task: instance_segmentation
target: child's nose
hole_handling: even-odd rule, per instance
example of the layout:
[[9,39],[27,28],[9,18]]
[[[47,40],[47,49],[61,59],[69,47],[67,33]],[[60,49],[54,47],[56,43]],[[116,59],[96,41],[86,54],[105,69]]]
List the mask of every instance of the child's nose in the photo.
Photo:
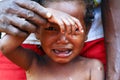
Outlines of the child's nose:
[[58,39],[57,42],[58,43],[60,43],[65,44],[69,42],[67,38],[66,34],[60,34]]

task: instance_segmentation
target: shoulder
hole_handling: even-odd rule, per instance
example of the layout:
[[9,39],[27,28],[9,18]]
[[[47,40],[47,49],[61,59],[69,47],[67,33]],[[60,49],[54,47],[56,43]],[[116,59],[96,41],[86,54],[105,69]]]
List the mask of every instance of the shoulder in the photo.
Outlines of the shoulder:
[[96,60],[97,59],[92,59],[84,57],[78,57],[76,60],[77,63],[81,66],[81,65],[85,67],[83,68],[88,68],[89,69],[94,66],[99,64],[100,65],[101,64],[100,61]]
[[[81,58],[77,58],[80,60],[77,60],[79,65],[80,66],[76,67],[80,69],[81,67],[81,71],[82,69],[84,73],[85,71],[87,75],[88,72],[88,76],[89,78],[90,76],[91,80],[104,80],[104,69],[103,65],[100,61],[96,59],[83,58],[79,57]],[[97,75],[96,76],[96,74],[97,74]]]
[[103,64],[98,60],[96,59],[92,59],[81,57],[79,57],[77,61],[80,63],[83,63],[81,64],[86,66],[84,67],[88,67],[90,69],[99,68],[103,68]]
[[103,67],[103,65],[99,60],[95,59],[91,59],[90,62],[90,63],[94,65],[91,66],[96,67]]
[[[104,67],[102,63],[103,62],[98,61],[100,60],[95,59],[91,59],[90,63],[91,67],[90,65],[90,71],[93,78],[97,78],[98,77],[103,79],[104,77]],[[96,77],[97,76],[93,76],[96,74],[100,75]],[[100,80],[101,80],[101,79],[100,78]]]
[[87,60],[88,66],[89,66],[91,70],[96,69],[101,70],[99,69],[103,70],[104,68],[102,62],[98,61],[100,60],[94,59],[89,59]]
[[89,59],[87,67],[89,68],[89,72],[88,70],[89,74],[90,78],[91,76],[91,80],[104,80],[105,76],[104,73],[104,69],[103,65],[99,60],[95,59]]
[[91,80],[104,80],[105,78],[104,69],[103,65],[100,61],[96,59],[92,59],[90,62],[91,64],[90,68],[90,72]]
[[83,62],[89,64],[98,64],[101,65],[99,64],[103,65],[102,64],[99,60],[95,59],[88,58],[84,57],[78,57],[77,60],[79,62]]

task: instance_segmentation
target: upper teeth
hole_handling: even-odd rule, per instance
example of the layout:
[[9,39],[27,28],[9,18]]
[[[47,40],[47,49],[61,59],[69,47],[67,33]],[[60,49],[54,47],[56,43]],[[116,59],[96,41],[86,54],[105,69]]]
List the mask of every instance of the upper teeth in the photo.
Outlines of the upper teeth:
[[60,53],[68,54],[70,51],[68,50],[55,50],[54,49],[55,53],[59,54]]

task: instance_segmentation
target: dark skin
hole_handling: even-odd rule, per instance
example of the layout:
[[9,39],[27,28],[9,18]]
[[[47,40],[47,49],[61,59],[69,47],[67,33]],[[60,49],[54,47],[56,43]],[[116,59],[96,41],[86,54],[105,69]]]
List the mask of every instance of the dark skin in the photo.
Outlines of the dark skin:
[[120,50],[119,52],[120,48],[119,46],[120,44],[120,19],[119,21],[120,15],[120,7],[119,2],[120,4],[120,0],[103,0],[102,5],[102,9],[103,15],[102,13],[103,17],[102,15],[103,19],[104,30],[105,36],[105,40],[107,55],[107,67],[106,80],[120,80],[120,56],[119,58],[120,54]]
[[[63,33],[64,33],[64,31],[67,33],[72,34],[76,31],[74,30],[77,29],[80,31],[83,31],[83,29],[79,20],[74,17],[70,16],[70,15],[63,12],[58,11],[53,9],[47,8],[45,8],[39,5],[40,4],[36,3],[35,2],[33,3],[39,6],[35,6],[35,8],[29,9],[32,7],[28,5],[31,5],[29,4],[34,2],[32,2],[31,1],[27,3],[26,4],[24,0],[22,0],[23,2],[22,2],[18,0],[18,1],[15,2],[16,3],[25,8],[32,10],[32,9],[35,9],[39,7],[41,8],[42,7],[43,10],[41,12],[42,14],[44,10],[45,10],[49,11],[52,15],[52,16],[48,18],[48,21],[58,25],[59,25],[60,29],[60,32]],[[11,52],[12,49],[13,51],[15,47],[20,44],[26,39],[29,34],[31,32],[27,33],[26,35],[21,35],[21,38],[19,40],[13,41],[14,43],[10,46],[12,47],[7,47],[8,44],[11,44],[11,41],[9,42],[8,38],[9,40],[10,36],[5,36],[7,37],[3,38],[5,40],[1,40],[1,44],[0,47],[4,54],[5,52],[6,54],[6,50],[9,52]],[[3,31],[10,35],[13,35],[11,39],[12,40],[16,39],[14,38],[19,38],[19,35],[16,34],[21,34],[22,32],[19,32],[19,30],[22,30],[20,29],[19,28],[20,27],[22,27],[18,25],[18,28],[16,28],[18,31],[17,33],[13,33],[15,32],[14,29],[11,28],[10,27],[11,33],[9,33],[9,28],[9,26],[4,26],[0,27]],[[14,11],[14,9],[17,10],[19,10],[13,7],[12,8],[13,9],[12,13],[10,13],[11,14],[14,15],[16,15],[23,14],[22,10],[21,13],[17,14],[15,13],[18,11]],[[39,27],[44,25],[45,27],[49,26],[49,24],[47,21],[47,24],[39,24],[36,29],[40,28]],[[28,29],[24,26],[23,25],[23,30],[22,29],[23,33],[24,33],[24,31],[29,32],[25,30]],[[1,22],[1,24],[4,23],[6,24],[4,20],[3,22]],[[8,12],[10,8],[6,8],[7,10]],[[5,29],[3,28],[6,27],[8,28],[7,30]],[[13,19],[15,23],[17,22],[15,21],[17,20]],[[33,15],[33,18],[37,18],[35,17]],[[12,3],[15,3],[14,2],[14,0],[13,1]],[[6,15],[8,14],[9,15],[9,14],[9,13],[5,13],[7,14]],[[5,19],[6,21],[10,21],[8,20],[7,20]],[[25,21],[26,23],[26,20],[22,20]],[[30,18],[31,20],[32,18],[32,17]],[[58,16],[61,15],[63,16]],[[11,18],[13,17],[8,17]],[[39,10],[38,12],[40,12]],[[3,18],[1,18],[3,19],[5,18]],[[23,21],[22,23],[24,23]],[[11,25],[10,23],[9,25]],[[14,28],[14,26],[12,27]],[[29,27],[31,27],[30,25]],[[7,31],[8,31],[7,33],[6,31]],[[25,67],[27,67],[26,65]],[[14,5],[12,4],[14,6],[15,4]],[[33,10],[34,11],[36,10]],[[14,37],[15,36],[17,37]],[[15,43],[17,44],[14,44]],[[3,45],[5,46],[2,46]]]
[[[2,0],[4,1],[0,1],[0,26],[1,24],[0,28],[0,32],[4,32],[15,36],[19,36],[24,37],[28,35],[30,34],[28,33],[35,32],[38,28],[38,26],[45,25],[49,22],[53,22],[57,24],[61,27],[61,31],[65,32],[65,26],[68,31],[70,30],[70,28],[71,28],[73,32],[73,29],[71,27],[69,28],[66,27],[69,26],[73,26],[75,23],[77,28],[78,26],[80,30],[80,28],[81,26],[79,21],[71,16],[71,17],[72,22],[68,20],[65,22],[64,18],[56,16],[55,17],[55,13],[50,13],[52,11],[43,7],[37,3],[33,1],[29,0]],[[67,18],[70,17],[70,15],[66,14],[67,15],[63,16]],[[66,13],[59,12],[59,14],[64,14]],[[54,14],[54,18],[52,15]]]
[[[46,54],[46,55],[42,57],[36,54],[32,51],[25,49],[19,46],[25,38],[21,38],[13,36],[7,35],[1,39],[1,47],[6,49],[1,49],[5,55],[15,63],[25,69],[27,74],[27,79],[36,80],[79,80],[104,80],[104,72],[102,64],[98,61],[96,60],[92,60],[81,57],[76,57],[80,54],[79,53],[83,46],[84,42],[86,39],[87,32],[86,29],[84,21],[84,18],[85,8],[80,6],[76,3],[78,2],[68,2],[62,1],[64,2],[56,2],[57,5],[54,5],[54,3],[50,3],[49,8],[56,9],[61,11],[66,10],[65,12],[73,16],[78,19],[81,23],[83,30],[76,29],[74,35],[71,31],[69,34],[65,28],[66,32],[62,33],[61,28],[58,24],[50,23],[50,26],[41,26],[36,33],[36,35],[41,41],[41,45]],[[71,13],[68,8],[69,7],[71,7],[72,11]],[[4,44],[4,40],[9,40],[5,43]],[[62,6],[63,3],[68,4]],[[60,6],[62,7],[59,8],[56,6]],[[7,46],[7,45],[11,45],[12,46]],[[12,44],[15,43],[17,44]],[[99,75],[94,75],[97,74]]]
[[[0,2],[0,7],[1,5],[0,12],[0,30],[1,32],[5,32],[13,35],[20,36],[25,36],[30,32],[35,32],[37,27],[31,23],[29,22],[34,22],[35,25],[39,24],[43,25],[41,24],[46,24],[46,22],[47,22],[45,18],[49,18],[45,15],[47,14],[47,10],[41,6],[36,3],[33,4],[33,7],[37,4],[37,6],[35,8],[31,8],[31,10],[29,6],[25,6],[24,8],[20,6],[29,5],[31,5],[29,4],[34,2],[32,2],[29,0],[27,0],[27,3],[20,5],[16,4],[15,0],[5,0],[4,2],[4,0]],[[43,11],[35,11],[40,15],[37,15],[34,11],[39,8],[39,9]],[[24,18],[28,20],[29,21],[24,20]],[[21,0],[19,1],[23,1],[25,0]]]

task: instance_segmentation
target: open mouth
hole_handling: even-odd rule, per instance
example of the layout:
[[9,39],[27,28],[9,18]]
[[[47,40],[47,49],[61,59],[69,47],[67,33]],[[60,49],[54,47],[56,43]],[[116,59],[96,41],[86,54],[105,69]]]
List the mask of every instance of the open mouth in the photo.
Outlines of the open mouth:
[[71,55],[72,53],[72,49],[53,49],[53,51],[57,56],[62,57],[67,57]]

